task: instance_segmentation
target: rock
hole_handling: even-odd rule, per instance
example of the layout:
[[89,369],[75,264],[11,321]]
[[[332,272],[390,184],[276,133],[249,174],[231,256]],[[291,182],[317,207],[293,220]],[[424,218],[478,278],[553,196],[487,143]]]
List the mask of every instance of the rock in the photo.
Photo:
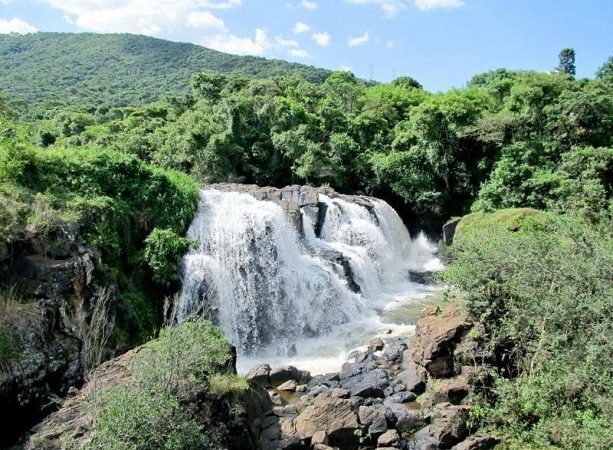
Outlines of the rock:
[[352,291],[356,293],[361,293],[360,285],[356,282],[355,277],[348,258],[340,252],[330,248],[317,248],[317,255],[323,259],[335,265],[347,283],[347,287]]
[[500,440],[491,436],[479,433],[469,437],[457,445],[453,446],[451,450],[489,450],[494,448],[500,441]]
[[301,385],[297,385],[295,390],[297,391],[295,392],[306,392],[307,388],[307,385],[305,384],[299,384]]
[[360,423],[364,426],[368,428],[368,433],[372,435],[382,433],[387,430],[387,421],[386,416],[384,411],[368,406],[360,406],[358,414]]
[[455,378],[447,380],[441,380],[433,386],[432,399],[434,403],[441,403],[448,402],[455,405],[460,404],[464,398],[469,394],[469,387],[466,377],[460,376]]
[[358,423],[356,415],[353,411],[351,401],[347,399],[329,396],[324,394],[317,397],[312,405],[306,407],[296,419],[296,430],[300,436],[306,439],[310,439],[319,431],[324,431],[327,435],[331,445],[347,445],[355,442],[354,430],[358,427]]
[[415,433],[414,437],[415,449],[435,450],[442,448],[449,448],[463,440],[468,434],[466,423],[468,416],[469,407],[464,405],[460,406],[452,405],[447,403],[437,405],[431,418],[431,424]]
[[271,387],[277,387],[282,384],[290,380],[294,380],[301,384],[307,383],[310,379],[310,373],[307,371],[302,371],[293,366],[279,366],[281,367],[271,368],[269,375],[269,382]]
[[412,361],[409,361],[406,365],[407,369],[401,372],[396,376],[396,380],[400,381],[404,386],[407,391],[411,391],[420,394],[425,390],[426,384],[426,370]]
[[293,392],[297,390],[297,384],[295,380],[289,380],[277,387],[277,390],[282,391],[291,391]]
[[401,404],[413,401],[415,401],[417,397],[415,393],[408,391],[403,391],[391,395],[385,399],[384,404],[387,405],[395,403]]
[[381,357],[384,361],[392,363],[396,363],[401,362],[403,358],[403,354],[407,347],[406,343],[400,340],[391,340],[393,341],[388,341],[384,351]]
[[328,443],[328,438],[325,432],[323,431],[316,431],[318,432],[314,433],[311,439],[311,444],[322,444],[327,445]]
[[449,220],[443,225],[443,239],[444,243],[448,246],[452,244],[456,229],[458,224],[462,219],[461,217],[457,217]]
[[348,399],[350,396],[350,391],[346,389],[340,388],[333,388],[328,391],[327,395],[329,395],[332,397]]
[[258,364],[251,369],[246,376],[247,379],[266,387],[270,384],[269,381],[269,375],[272,368],[267,364]]
[[384,369],[375,369],[370,371],[357,375],[342,380],[342,386],[350,390],[352,396],[369,397],[378,397],[380,398],[384,396],[384,390],[389,384],[389,379],[388,372]]
[[421,318],[417,324],[415,337],[412,342],[411,355],[414,362],[424,367],[431,376],[435,378],[448,377],[454,375],[453,354],[453,349],[463,335],[471,325],[456,304],[451,304],[443,310],[440,315],[428,314]]
[[409,281],[419,284],[428,285],[434,283],[434,272],[428,271],[409,271],[408,274]]
[[316,444],[312,446],[313,450],[338,450],[338,448],[336,447],[331,447],[327,445],[321,444]]
[[371,351],[378,351],[383,349],[384,347],[384,341],[379,337],[375,337],[377,338],[373,338],[369,343],[369,347],[373,350]]
[[393,447],[400,441],[400,437],[397,431],[392,429],[387,431],[380,436],[377,441],[378,447]]
[[401,404],[390,404],[386,406],[392,412],[393,416],[392,420],[397,430],[401,432],[413,431],[421,428],[424,424],[420,412],[416,410],[410,409]]

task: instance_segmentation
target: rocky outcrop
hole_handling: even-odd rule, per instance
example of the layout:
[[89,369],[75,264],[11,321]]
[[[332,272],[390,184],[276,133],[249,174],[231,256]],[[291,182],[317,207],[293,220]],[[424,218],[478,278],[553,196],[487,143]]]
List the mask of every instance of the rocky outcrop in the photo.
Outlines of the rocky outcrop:
[[[277,382],[295,377],[292,386],[304,381],[305,375],[295,368],[271,368],[266,365],[256,366],[248,377],[268,387],[277,404],[274,410],[275,419],[263,435],[262,449],[354,449],[363,448],[427,450],[489,448],[498,441],[486,435],[471,435],[467,423],[471,406],[469,393],[476,366],[464,365],[469,354],[473,356],[483,351],[478,340],[470,330],[480,326],[469,322],[456,305],[452,304],[445,307],[429,306],[424,309],[414,337],[408,344],[400,339],[380,337],[370,341],[367,351],[352,353],[352,362],[345,363],[339,373],[311,377],[303,394],[294,393],[289,399],[277,392],[285,387]],[[271,382],[270,373],[285,374],[276,382]]]
[[[9,252],[3,252],[0,262],[0,283],[6,286],[14,286],[13,294],[20,298],[19,303],[22,310],[19,334],[15,340],[16,355],[0,368],[0,408],[4,432],[0,434],[0,446],[9,442],[34,423],[55,408],[53,398],[65,395],[70,388],[81,384],[88,359],[83,354],[83,342],[89,326],[87,322],[93,305],[100,300],[104,288],[97,271],[101,262],[94,251],[77,245],[69,230],[64,230],[61,234],[43,244],[34,236],[25,236],[13,243]],[[112,294],[112,286],[103,293]]]

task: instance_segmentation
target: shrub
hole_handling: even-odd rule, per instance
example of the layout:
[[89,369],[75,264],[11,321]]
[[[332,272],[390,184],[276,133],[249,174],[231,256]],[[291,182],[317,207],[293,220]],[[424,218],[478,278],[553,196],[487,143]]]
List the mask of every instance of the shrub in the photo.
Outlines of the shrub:
[[248,389],[249,385],[245,377],[235,374],[215,374],[211,376],[209,382],[210,386],[209,389],[211,393],[220,396],[224,396],[230,394],[237,394]]
[[149,235],[146,240],[145,253],[145,259],[153,273],[153,279],[160,284],[167,285],[171,282],[178,279],[177,272],[178,261],[190,248],[191,242],[189,239],[178,236],[172,229],[163,229],[155,228]]
[[495,402],[487,416],[489,425],[499,428],[514,437],[515,448],[523,448],[554,445],[570,449],[610,449],[613,388],[613,337],[611,333],[611,294],[613,286],[613,241],[608,222],[596,226],[577,216],[546,216],[547,220],[535,221],[533,217],[519,229],[509,229],[508,222],[494,219],[502,215],[513,216],[512,212],[502,211],[491,215],[483,215],[459,233],[452,248],[455,261],[443,276],[446,281],[464,291],[464,306],[473,318],[482,322],[486,330],[485,341],[500,355],[497,367],[500,378],[493,390]]

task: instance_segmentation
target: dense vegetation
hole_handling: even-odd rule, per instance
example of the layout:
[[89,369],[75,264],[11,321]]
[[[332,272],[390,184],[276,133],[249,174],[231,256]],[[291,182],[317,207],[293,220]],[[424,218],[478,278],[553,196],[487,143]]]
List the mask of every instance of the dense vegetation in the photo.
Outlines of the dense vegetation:
[[[565,48],[556,71],[549,73],[497,70],[475,76],[464,88],[433,94],[407,76],[388,84],[368,85],[347,72],[326,73],[257,59],[239,59],[194,47],[132,36],[41,35],[0,37],[0,55],[11,67],[0,75],[5,97],[33,102],[46,98],[39,89],[49,89],[57,100],[28,110],[0,105],[0,249],[22,238],[25,232],[42,236],[51,248],[59,229],[73,228],[81,241],[97,249],[112,276],[119,281],[120,312],[117,333],[143,340],[160,324],[161,294],[171,292],[179,256],[193,244],[182,237],[195,209],[198,183],[225,181],[278,185],[293,183],[326,184],[344,192],[364,192],[388,199],[406,217],[436,231],[447,218],[466,214],[451,250],[454,261],[445,278],[461,292],[467,312],[486,326],[485,342],[500,358],[487,367],[493,382],[481,387],[481,403],[472,418],[505,437],[510,448],[611,449],[612,392],[611,301],[612,278],[611,205],[613,170],[613,60],[609,59],[592,79],[574,79],[574,51]],[[203,445],[202,424],[183,411],[178,400],[181,378],[173,379],[159,402],[152,399],[166,368],[163,358],[173,356],[166,337],[181,331],[166,331],[152,347],[150,369],[135,372],[134,383],[104,399],[94,445],[101,449],[121,441],[131,448],[181,448]],[[196,363],[185,367],[187,379],[201,380],[213,391],[240,384],[240,380],[203,375]],[[0,359],[14,354],[13,325],[7,322],[0,331]],[[176,351],[194,351],[185,361],[203,357],[188,328]],[[159,442],[142,427],[157,418],[169,441]],[[55,46],[56,41],[80,57],[77,65]],[[205,54],[208,66],[183,65],[183,61],[195,61]],[[219,70],[195,73],[187,87],[188,72],[205,67]],[[56,88],[39,82],[42,76],[54,81]],[[158,78],[151,69],[163,67]]]
[[249,76],[266,77],[294,74],[314,82],[321,82],[327,76],[328,71],[305,65],[256,57],[230,55],[188,43],[176,43],[149,37],[124,34],[97,34],[45,33],[0,35],[0,85],[11,100],[27,103],[29,108],[35,106],[36,112],[44,115],[63,105],[82,106],[95,110],[128,105],[141,105],[160,99],[166,94],[175,95],[187,92],[189,79],[192,73],[203,70],[213,70],[223,73],[235,73]]
[[453,245],[454,263],[445,273],[445,279],[465,292],[464,305],[472,317],[485,325],[486,335],[482,337],[498,359],[489,369],[494,376],[493,388],[485,390],[482,397],[484,409],[477,408],[478,418],[487,426],[510,437],[509,448],[519,449],[559,447],[568,449],[603,450],[611,448],[613,407],[613,345],[611,299],[613,256],[612,230],[604,224],[595,225],[574,214],[558,215],[518,209],[486,214],[481,213],[465,218]]
[[348,72],[335,72],[319,86],[294,76],[262,80],[204,72],[192,77],[192,95],[136,108],[90,113],[61,113],[39,125],[39,140],[42,145],[97,146],[128,153],[156,166],[188,172],[201,182],[238,181],[281,186],[290,183],[328,184],[342,191],[371,193],[408,206],[412,216],[435,228],[448,216],[465,214],[471,210],[524,206],[539,208],[578,208],[595,215],[607,210],[613,176],[612,124],[613,110],[613,84],[610,78],[573,80],[567,73],[541,73],[498,70],[473,77],[467,88],[436,94],[425,92],[415,80],[405,77],[386,85],[367,86]]
[[0,229],[0,251],[25,239],[35,238],[42,242],[47,254],[56,255],[56,247],[66,245],[67,236],[76,236],[75,244],[84,243],[97,249],[107,270],[106,279],[119,282],[118,340],[139,342],[149,336],[157,326],[162,299],[159,286],[148,287],[151,278],[167,269],[159,265],[166,261],[175,271],[178,256],[165,255],[160,248],[155,258],[148,260],[156,266],[148,265],[144,256],[146,239],[150,234],[155,236],[162,230],[175,236],[183,234],[192,218],[196,206],[198,191],[196,183],[186,175],[149,166],[132,155],[107,150],[88,148],[70,149],[57,146],[52,149],[36,148],[29,143],[29,128],[18,124],[5,116],[0,118]]

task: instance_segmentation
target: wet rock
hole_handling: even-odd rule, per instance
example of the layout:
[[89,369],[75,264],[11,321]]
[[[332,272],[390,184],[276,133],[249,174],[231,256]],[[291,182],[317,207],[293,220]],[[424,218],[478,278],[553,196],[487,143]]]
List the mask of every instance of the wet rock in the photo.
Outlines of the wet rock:
[[307,383],[310,379],[310,373],[307,371],[302,371],[293,366],[279,366],[281,367],[271,368],[269,375],[269,384],[273,387],[277,387],[282,384],[290,380],[294,380],[302,384]]
[[316,432],[323,431],[327,434],[331,445],[347,445],[355,442],[354,430],[358,427],[357,415],[353,412],[350,400],[323,394],[317,397],[311,406],[306,407],[296,419],[296,430],[299,435],[306,439],[311,439]]
[[400,437],[398,431],[394,430],[388,430],[380,436],[377,440],[378,447],[393,447],[397,445],[400,441]]
[[370,371],[353,376],[342,380],[342,386],[350,390],[352,396],[369,397],[384,397],[384,390],[389,384],[389,377],[388,372],[384,369],[375,369]]
[[373,435],[385,432],[387,429],[387,421],[385,412],[380,409],[375,408],[368,406],[360,406],[358,413],[360,423],[364,426],[368,428],[368,433]]
[[391,340],[386,343],[385,349],[380,357],[387,362],[394,363],[401,362],[403,358],[403,354],[407,347],[406,343],[400,340]]
[[318,248],[317,251],[318,256],[327,261],[335,265],[339,273],[347,283],[347,285],[351,291],[357,293],[361,292],[360,285],[356,282],[355,277],[348,258],[340,252],[333,249],[325,248]]
[[267,364],[258,364],[251,369],[248,373],[246,377],[247,379],[259,384],[265,387],[270,384],[269,379],[269,375],[272,368]]
[[378,351],[383,349],[384,347],[384,340],[379,337],[377,337],[372,339],[369,343],[369,348],[373,351]]
[[409,271],[408,274],[409,281],[419,284],[428,285],[433,284],[434,280],[434,272],[428,271]]
[[341,371],[338,375],[338,378],[342,383],[345,379],[356,376],[375,369],[378,367],[376,362],[371,360],[365,360],[367,361],[356,363],[344,363],[341,369]]

